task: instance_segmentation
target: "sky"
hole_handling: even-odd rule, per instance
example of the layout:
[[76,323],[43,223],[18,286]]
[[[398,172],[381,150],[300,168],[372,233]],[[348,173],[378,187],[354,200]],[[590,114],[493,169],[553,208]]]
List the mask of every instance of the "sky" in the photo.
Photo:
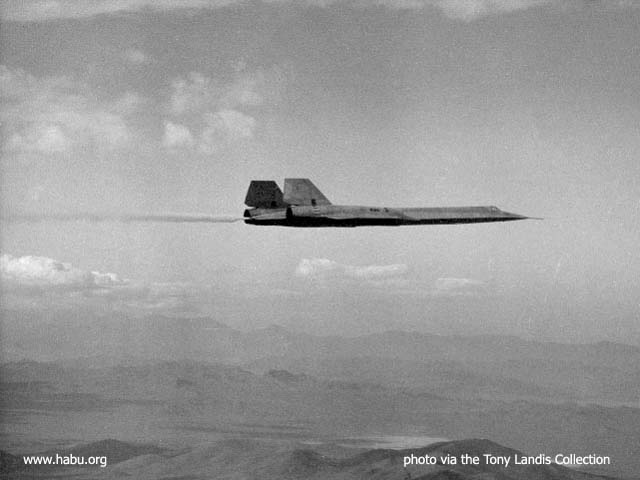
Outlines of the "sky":
[[[2,224],[0,232],[3,322],[19,322],[22,315],[48,324],[65,315],[99,325],[118,315],[133,319],[165,314],[178,319],[205,315],[236,328],[252,329],[274,324],[314,334],[356,335],[396,329],[443,334],[506,334],[547,341],[640,343],[640,7],[632,1],[474,0],[250,0],[5,1],[0,8],[1,178]],[[488,205],[545,220],[493,224],[349,229],[295,229],[249,226],[242,223],[200,224],[49,221],[14,223],[5,218],[17,213],[54,214],[79,212],[241,215],[247,186],[252,179],[273,179],[281,185],[285,177],[309,177],[333,203],[398,207]]]

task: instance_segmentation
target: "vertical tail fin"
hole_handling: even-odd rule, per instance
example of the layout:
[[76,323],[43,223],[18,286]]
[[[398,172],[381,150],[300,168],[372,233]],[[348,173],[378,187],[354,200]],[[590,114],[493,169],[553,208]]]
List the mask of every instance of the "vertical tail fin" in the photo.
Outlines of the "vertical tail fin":
[[286,205],[283,200],[283,194],[275,181],[253,180],[250,184],[245,200],[245,204],[250,207],[263,208],[284,208]]
[[331,203],[309,179],[301,178],[286,178],[284,185],[284,199],[285,203],[293,205],[305,205],[309,206],[326,205],[331,205]]

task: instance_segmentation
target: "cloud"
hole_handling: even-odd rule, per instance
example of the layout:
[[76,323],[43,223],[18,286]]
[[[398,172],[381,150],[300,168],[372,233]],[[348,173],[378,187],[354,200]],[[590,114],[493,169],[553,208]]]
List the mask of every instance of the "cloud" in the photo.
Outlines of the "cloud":
[[484,282],[478,280],[467,278],[462,278],[446,277],[437,279],[434,286],[433,294],[437,296],[460,296],[458,295],[473,296],[487,293]]
[[325,279],[329,277],[336,278],[343,278],[370,281],[377,281],[390,278],[402,276],[409,270],[406,264],[375,265],[361,266],[346,265],[327,259],[313,258],[311,259],[302,259],[295,270],[295,275],[299,277],[310,279]]
[[13,151],[49,153],[62,153],[68,151],[72,145],[72,141],[66,136],[59,125],[34,123],[26,126],[19,132],[14,132],[9,138],[5,146],[6,150]]
[[150,62],[150,57],[141,50],[137,49],[128,49],[124,54],[124,58],[129,62],[135,65],[141,65]]
[[76,18],[89,17],[97,15],[136,11],[144,9],[169,10],[197,8],[218,8],[232,4],[241,3],[241,0],[121,0],[115,1],[109,0],[4,0],[2,8],[2,18],[6,20],[21,21],[44,21],[62,18]]
[[223,93],[223,89],[221,85],[213,79],[209,78],[198,72],[192,72],[185,78],[178,78],[173,81],[169,107],[170,111],[173,115],[181,115],[187,113],[197,113],[209,109],[217,107],[219,100]]
[[[115,14],[123,12],[133,12],[147,9],[181,11],[188,12],[193,9],[214,9],[236,5],[247,5],[246,0],[120,0],[116,1],[106,0],[5,0],[1,7],[1,19],[11,21],[34,22],[48,21],[64,18],[81,18],[104,14]],[[468,22],[489,15],[496,15],[551,4],[564,8],[568,5],[580,5],[584,2],[568,2],[564,0],[263,0],[263,3],[286,4],[302,3],[320,7],[326,7],[337,4],[344,4],[359,8],[365,8],[373,6],[383,6],[396,9],[423,9],[429,7],[440,9],[444,14],[451,18]],[[606,1],[605,8],[629,8],[638,7],[638,3],[628,0]]]
[[170,149],[184,147],[189,147],[193,146],[194,140],[190,131],[186,126],[169,122],[165,122],[165,130],[162,142],[163,146]]
[[205,154],[211,154],[215,152],[222,146],[242,139],[252,138],[256,124],[255,118],[235,110],[222,110],[212,114],[205,114],[206,125],[202,133],[199,147],[199,151]]
[[6,308],[30,309],[73,308],[124,311],[133,314],[145,313],[151,310],[160,311],[192,311],[204,298],[211,298],[211,287],[181,282],[172,283],[162,282],[141,283],[121,278],[117,273],[84,270],[67,263],[46,257],[29,255],[17,257],[7,254],[0,255],[1,290],[3,303]]
[[244,138],[249,138],[253,135],[253,131],[255,127],[255,119],[238,111],[229,109],[225,109],[219,111],[210,118],[209,124],[214,125],[225,132],[228,137],[233,140]]
[[[471,21],[484,16],[499,14],[528,9],[547,4],[553,3],[553,0],[438,0],[432,4],[441,9],[445,15],[451,18],[466,21]],[[554,3],[558,4],[561,2],[557,1]]]
[[48,21],[63,18],[78,18],[89,17],[104,14],[115,14],[123,12],[139,11],[143,9],[168,10],[180,10],[198,8],[206,8],[213,9],[235,4],[243,3],[243,0],[120,0],[116,1],[107,0],[6,0],[2,4],[1,17],[5,20],[29,22],[40,21]]
[[250,74],[240,74],[238,78],[231,84],[220,100],[221,105],[226,108],[232,108],[238,105],[249,106],[260,106],[264,101],[264,94],[267,87],[270,83],[272,79],[268,78],[264,71],[259,70]]
[[199,114],[224,109],[233,109],[239,107],[255,107],[263,104],[266,96],[277,95],[279,87],[284,80],[281,70],[274,68],[267,72],[260,70],[252,72],[247,72],[243,69],[237,70],[236,78],[230,82],[226,82],[213,78],[208,77],[198,72],[191,72],[185,77],[179,77],[172,82],[171,93],[169,103],[169,110],[172,115]]
[[295,270],[295,277],[311,282],[317,287],[326,288],[350,288],[355,292],[360,287],[375,291],[381,294],[404,295],[426,299],[440,297],[454,297],[459,296],[470,297],[485,296],[489,294],[486,283],[472,278],[443,277],[432,280],[415,275],[409,275],[409,267],[405,264],[373,265],[359,266],[344,264],[325,258],[305,258],[300,261]]
[[[555,6],[560,10],[583,7],[589,3],[578,0],[306,0],[305,4],[321,7],[326,7],[338,4],[344,4],[359,8],[366,8],[376,6],[382,6],[392,9],[411,10],[434,9],[440,10],[443,14],[452,19],[468,22],[490,15],[497,15],[534,8],[546,5]],[[605,2],[601,2],[605,8],[636,8],[640,6],[638,2],[631,0],[612,0]],[[294,0],[262,0],[266,3],[277,3],[282,4],[293,3]]]
[[47,257],[33,256],[14,257],[4,253],[0,258],[0,268],[3,285],[10,287],[54,287],[72,290],[79,290],[103,288],[126,285],[129,281],[121,279],[115,273],[104,273],[96,271],[85,271],[74,267],[70,264],[61,262]]
[[121,147],[127,144],[130,138],[130,133],[124,117],[134,111],[140,100],[135,94],[127,93],[123,97],[112,102],[100,102],[90,91],[87,85],[64,77],[38,78],[20,69],[12,69],[2,65],[0,69],[0,101],[3,107],[0,113],[0,120],[3,124],[3,150],[12,152],[48,154],[65,153],[77,147],[94,147],[107,150]]
[[[254,110],[265,102],[265,98],[276,98],[285,82],[284,75],[280,69],[274,67],[268,71],[259,70],[251,72],[246,70],[246,64],[240,62],[235,70],[235,79],[226,83],[220,80],[208,77],[198,72],[191,72],[188,76],[178,78],[173,81],[167,104],[167,111],[171,119],[166,122],[163,144],[168,147],[192,147],[196,143],[197,151],[204,154],[212,154],[221,148],[235,142],[253,137],[257,124],[256,118],[242,110]],[[197,132],[198,141],[194,142],[191,131]],[[190,127],[182,125],[186,122]]]

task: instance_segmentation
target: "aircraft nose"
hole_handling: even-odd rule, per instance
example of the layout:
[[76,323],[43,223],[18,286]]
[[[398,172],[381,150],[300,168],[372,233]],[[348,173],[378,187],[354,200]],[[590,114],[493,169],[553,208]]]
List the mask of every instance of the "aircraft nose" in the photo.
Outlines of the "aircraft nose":
[[505,212],[503,211],[504,216],[506,217],[510,220],[522,220],[531,218],[533,217],[530,217],[514,213],[509,212]]

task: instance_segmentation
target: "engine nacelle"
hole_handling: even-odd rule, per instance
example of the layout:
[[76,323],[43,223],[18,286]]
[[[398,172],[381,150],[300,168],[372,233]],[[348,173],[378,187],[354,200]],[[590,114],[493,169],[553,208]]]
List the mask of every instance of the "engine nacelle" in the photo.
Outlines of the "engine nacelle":
[[317,206],[297,206],[293,205],[288,207],[287,208],[287,218],[315,218],[322,217],[327,214],[327,207]]

